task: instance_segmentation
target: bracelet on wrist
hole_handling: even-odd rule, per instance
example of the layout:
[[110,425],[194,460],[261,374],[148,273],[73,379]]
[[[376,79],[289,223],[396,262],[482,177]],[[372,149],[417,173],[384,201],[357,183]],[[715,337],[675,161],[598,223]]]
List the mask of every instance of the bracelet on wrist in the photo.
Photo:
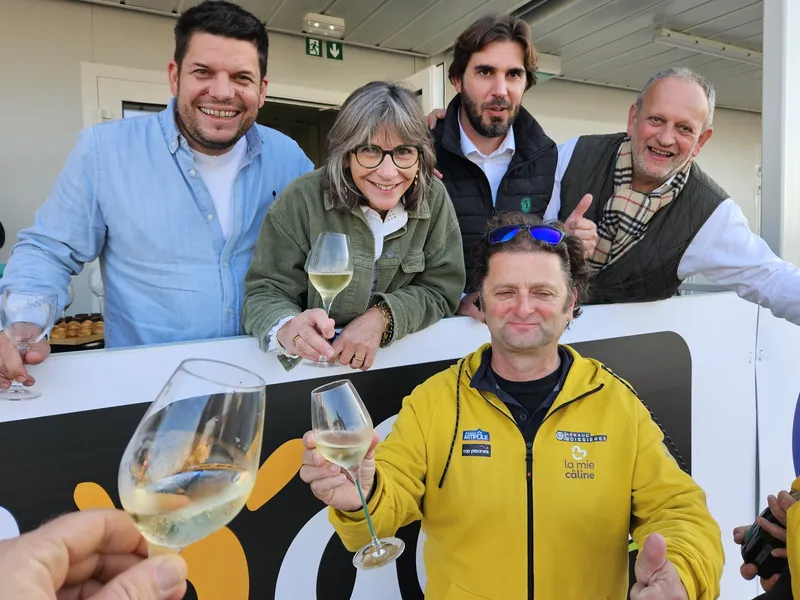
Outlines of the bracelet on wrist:
[[394,332],[394,325],[392,313],[385,301],[381,301],[374,306],[380,311],[384,321],[384,330],[380,344],[381,347],[388,345],[392,340]]

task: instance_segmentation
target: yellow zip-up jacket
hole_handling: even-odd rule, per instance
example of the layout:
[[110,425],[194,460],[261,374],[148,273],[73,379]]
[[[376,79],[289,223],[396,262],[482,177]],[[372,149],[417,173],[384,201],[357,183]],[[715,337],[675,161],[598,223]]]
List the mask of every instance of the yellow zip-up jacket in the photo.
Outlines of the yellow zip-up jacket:
[[[792,592],[793,598],[800,600],[800,550],[797,549],[800,542],[800,501],[791,506],[787,512],[787,524],[786,522],[787,534],[786,539],[789,568],[791,576]],[[791,487],[791,493],[800,492],[800,477],[796,478]]]
[[[575,359],[562,388],[529,447],[505,404],[493,394],[477,392],[469,383],[480,364],[485,345],[449,369],[430,378],[407,397],[389,435],[376,449],[377,481],[368,505],[379,537],[394,535],[398,528],[420,518],[427,537],[424,548],[427,600],[625,600],[628,587],[628,534],[641,546],[649,533],[658,532],[666,537],[668,557],[678,570],[691,600],[717,598],[724,559],[720,529],[707,509],[704,491],[678,466],[662,442],[664,436],[632,389],[598,362],[584,358],[567,346]],[[330,510],[330,519],[345,546],[353,552],[370,541],[363,511],[345,512]],[[457,409],[456,382],[462,363]]]

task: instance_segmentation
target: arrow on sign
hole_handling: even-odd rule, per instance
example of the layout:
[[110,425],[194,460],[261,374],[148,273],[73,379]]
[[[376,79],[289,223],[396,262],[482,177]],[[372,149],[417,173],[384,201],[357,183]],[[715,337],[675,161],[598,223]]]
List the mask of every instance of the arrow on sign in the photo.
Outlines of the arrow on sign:
[[331,48],[330,52],[333,57],[336,58],[339,56],[340,51],[338,47],[338,46],[333,45]]

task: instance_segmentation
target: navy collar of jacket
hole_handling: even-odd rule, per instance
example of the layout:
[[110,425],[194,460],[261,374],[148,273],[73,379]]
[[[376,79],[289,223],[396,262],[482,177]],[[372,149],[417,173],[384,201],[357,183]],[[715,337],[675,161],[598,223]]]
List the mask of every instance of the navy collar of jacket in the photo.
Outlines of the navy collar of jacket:
[[[492,351],[491,345],[483,352],[480,365],[471,379],[470,386],[474,389],[494,394],[506,404],[521,406],[515,399],[499,387],[491,367]],[[560,373],[558,382],[553,390],[539,407],[536,412],[541,410],[548,411],[562,388],[572,365],[574,361],[571,353],[559,345],[558,350],[560,361]]]

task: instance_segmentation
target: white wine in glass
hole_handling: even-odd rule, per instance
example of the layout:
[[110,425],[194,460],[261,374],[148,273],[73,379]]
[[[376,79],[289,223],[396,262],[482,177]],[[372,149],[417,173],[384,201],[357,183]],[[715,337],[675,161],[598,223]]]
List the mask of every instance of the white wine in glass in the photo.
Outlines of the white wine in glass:
[[312,391],[312,428],[318,451],[329,461],[343,468],[352,480],[358,492],[362,504],[372,541],[354,554],[353,563],[359,569],[374,569],[384,566],[397,559],[403,552],[405,545],[401,539],[395,537],[377,538],[359,479],[360,466],[367,453],[373,437],[373,425],[370,416],[353,385],[349,380],[339,380],[317,388]]
[[265,384],[259,376],[233,365],[212,360],[190,359],[182,362],[144,416],[125,450],[119,469],[118,484],[122,507],[129,513],[147,541],[150,554],[176,552],[227,525],[242,509],[254,486],[260,461],[265,407]]
[[[52,328],[56,318],[58,306],[58,297],[54,294],[45,294],[7,289],[3,293],[0,299],[0,327],[8,338],[14,343],[22,359],[30,347],[43,339]],[[42,396],[40,392],[26,387],[20,383],[13,381],[10,388],[0,391],[0,400],[8,400],[13,401],[34,399]]]
[[[336,297],[350,284],[353,274],[353,264],[349,238],[346,234],[331,232],[324,232],[319,235],[306,263],[306,269],[310,281],[321,297],[326,314],[330,314],[331,305]],[[319,361],[310,363],[316,366],[332,366],[324,356],[320,356]]]

